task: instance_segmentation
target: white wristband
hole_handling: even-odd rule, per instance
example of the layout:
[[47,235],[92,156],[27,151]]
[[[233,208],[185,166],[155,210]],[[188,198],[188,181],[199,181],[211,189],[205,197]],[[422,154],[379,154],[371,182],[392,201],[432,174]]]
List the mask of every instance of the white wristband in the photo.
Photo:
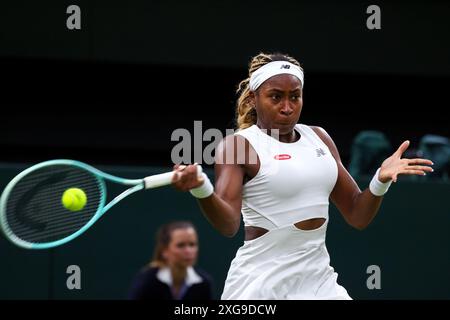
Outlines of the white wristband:
[[382,183],[378,178],[380,170],[380,168],[378,168],[374,176],[371,181],[369,186],[370,192],[376,196],[383,196],[388,190],[392,182],[392,180],[389,181],[385,183]]
[[212,184],[207,175],[203,172],[202,175],[204,182],[202,185],[196,188],[191,189],[190,192],[194,197],[202,199],[208,197],[214,192],[214,188]]

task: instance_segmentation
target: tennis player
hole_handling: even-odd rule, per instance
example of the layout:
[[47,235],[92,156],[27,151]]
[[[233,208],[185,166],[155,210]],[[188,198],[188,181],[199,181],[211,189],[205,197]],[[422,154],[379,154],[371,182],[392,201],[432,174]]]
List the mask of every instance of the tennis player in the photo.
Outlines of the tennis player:
[[[338,150],[331,137],[320,127],[298,123],[303,105],[304,72],[298,61],[287,55],[261,53],[252,59],[249,68],[249,77],[240,83],[238,89],[239,96],[236,109],[238,132],[226,137],[216,150],[215,176],[215,189],[206,175],[198,180],[195,166],[180,167],[176,166],[173,184],[178,190],[189,191],[198,198],[201,209],[208,220],[223,235],[233,237],[239,229],[241,212],[245,226],[245,240],[231,263],[221,298],[226,299],[351,299],[345,288],[337,283],[337,274],[330,265],[330,259],[325,243],[330,198],[349,224],[360,230],[368,226],[379,210],[383,197],[392,183],[397,181],[399,175],[423,175],[432,171],[430,159],[406,159],[401,157],[409,145],[409,141],[403,142],[395,153],[383,161],[371,180],[368,188],[362,192],[342,163]],[[246,148],[236,148],[243,143]],[[221,161],[230,158],[234,161]]]

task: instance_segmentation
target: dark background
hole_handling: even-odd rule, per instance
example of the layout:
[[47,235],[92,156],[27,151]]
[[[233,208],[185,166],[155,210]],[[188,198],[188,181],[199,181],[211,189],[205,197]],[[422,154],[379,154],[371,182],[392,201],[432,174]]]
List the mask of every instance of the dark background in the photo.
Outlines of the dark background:
[[[168,170],[173,165],[169,154],[176,143],[169,140],[174,129],[185,128],[192,132],[195,120],[203,120],[203,130],[234,128],[235,88],[247,75],[247,66],[251,57],[262,51],[281,51],[298,58],[305,71],[304,104],[300,122],[324,127],[334,139],[347,166],[353,137],[361,130],[373,129],[383,131],[395,147],[408,138],[414,148],[425,133],[449,136],[448,95],[450,84],[450,3],[444,1],[396,2],[338,1],[215,2],[199,1],[48,1],[4,1],[0,6],[0,191],[15,174],[30,164],[54,158],[71,158],[87,162],[113,174],[136,178],[146,174]],[[220,294],[228,266],[242,240],[242,231],[232,240],[222,237],[202,218],[192,197],[165,188],[151,193],[142,193],[118,206],[83,236],[64,247],[44,252],[24,251],[1,239],[0,250],[2,265],[0,287],[0,299],[123,299],[133,275],[151,257],[152,237],[158,225],[172,219],[190,217],[199,228],[201,251],[199,263],[214,276],[216,298]],[[448,299],[450,251],[448,247],[448,184],[441,182],[401,182],[387,196],[378,217],[366,232],[360,233],[346,225],[334,206],[330,207],[330,222],[327,245],[341,282],[355,299]],[[65,267],[77,263],[83,270],[83,291],[67,291]],[[368,290],[366,267],[373,264],[382,268],[382,291]],[[71,3],[81,6],[82,30],[68,30],[66,9]],[[381,30],[368,30],[366,9],[372,3],[381,7]],[[358,180],[362,189],[369,181]]]
[[[405,139],[411,139],[413,148],[424,133],[432,133],[448,136],[447,93],[450,83],[450,44],[448,40],[450,4],[443,1],[376,3],[381,9],[381,30],[368,30],[366,24],[368,2],[282,1],[271,3],[230,1],[217,3],[198,1],[128,1],[90,1],[11,1],[2,5],[0,24],[0,66],[2,79],[0,145],[3,161],[34,162],[49,158],[70,157],[101,164],[167,165],[171,163],[170,150],[177,143],[169,141],[172,131],[177,128],[193,129],[193,120],[203,120],[203,130],[234,128],[235,89],[239,81],[247,77],[247,65],[251,57],[262,51],[281,51],[296,57],[305,69],[304,107],[300,122],[324,127],[334,139],[345,161],[349,159],[350,145],[355,134],[364,129],[384,130],[395,147]],[[65,10],[70,3],[81,7],[81,30],[67,30]]]

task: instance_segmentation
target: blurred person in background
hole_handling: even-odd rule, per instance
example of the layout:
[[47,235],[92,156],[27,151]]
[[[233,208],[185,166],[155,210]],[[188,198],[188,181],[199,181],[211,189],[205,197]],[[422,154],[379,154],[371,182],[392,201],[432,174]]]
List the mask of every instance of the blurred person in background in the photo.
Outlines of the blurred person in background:
[[212,299],[212,282],[211,278],[208,274],[194,266],[197,260],[199,247],[197,233],[193,223],[186,221],[175,221],[161,226],[157,233],[153,259],[149,264],[140,271],[133,281],[129,295],[129,298],[135,300],[153,299],[166,300],[203,300]]

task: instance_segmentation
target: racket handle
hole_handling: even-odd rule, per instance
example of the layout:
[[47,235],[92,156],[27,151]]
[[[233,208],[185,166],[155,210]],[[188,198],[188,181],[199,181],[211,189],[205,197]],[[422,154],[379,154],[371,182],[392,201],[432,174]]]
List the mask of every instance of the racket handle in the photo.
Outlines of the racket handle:
[[[144,178],[144,183],[145,189],[155,188],[168,185],[171,184],[175,171],[170,171],[172,172],[168,172],[151,176]],[[199,165],[197,165],[197,171],[198,177],[202,177],[202,167]],[[187,166],[181,165],[180,168],[184,168]]]

